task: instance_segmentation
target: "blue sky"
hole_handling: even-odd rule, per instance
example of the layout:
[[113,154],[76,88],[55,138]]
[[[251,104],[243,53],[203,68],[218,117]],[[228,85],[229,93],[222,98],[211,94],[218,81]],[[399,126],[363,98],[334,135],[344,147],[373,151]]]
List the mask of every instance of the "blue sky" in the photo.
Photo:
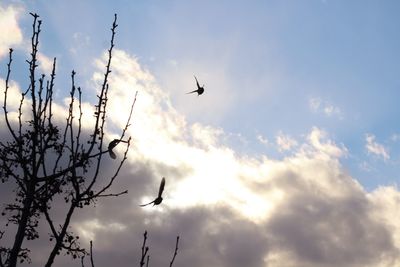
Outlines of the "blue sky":
[[[139,90],[137,121],[143,129],[131,134],[138,138],[137,151],[130,156],[136,161],[151,162],[151,170],[169,170],[179,176],[169,207],[155,217],[178,213],[190,207],[197,209],[203,205],[227,205],[240,227],[250,222],[257,226],[276,230],[288,239],[267,235],[269,244],[274,252],[263,260],[273,267],[275,257],[282,257],[278,250],[273,250],[276,241],[278,247],[288,245],[288,251],[294,252],[285,260],[297,260],[306,266],[355,266],[388,266],[386,262],[376,263],[368,251],[354,251],[353,257],[365,257],[366,262],[325,259],[313,246],[307,247],[321,257],[314,258],[301,249],[302,232],[297,234],[298,240],[291,240],[290,232],[278,225],[298,217],[307,226],[307,219],[300,217],[308,212],[296,213],[296,202],[323,206],[319,198],[307,198],[315,193],[311,184],[326,194],[350,230],[360,226],[352,224],[346,208],[336,197],[352,195],[375,207],[385,207],[378,217],[393,221],[396,236],[393,247],[388,242],[382,253],[386,257],[400,246],[400,224],[395,213],[399,206],[400,140],[399,116],[400,80],[400,20],[398,13],[400,1],[336,1],[330,0],[284,1],[115,1],[4,1],[0,2],[4,13],[10,5],[16,9],[16,21],[24,39],[0,41],[0,77],[4,79],[6,63],[5,45],[16,47],[14,79],[23,87],[26,71],[26,42],[31,30],[29,11],[38,13],[43,20],[40,49],[44,61],[57,56],[57,92],[60,102],[68,93],[71,69],[78,72],[77,80],[87,94],[83,98],[90,103],[92,88],[95,84],[102,53],[108,48],[113,13],[118,13],[116,47],[119,51],[116,57],[116,98]],[[205,93],[199,97],[185,93],[195,89],[194,74],[205,87]],[[190,198],[184,191],[195,185],[200,189],[209,190],[209,194],[196,193]],[[287,217],[274,214],[274,205],[294,210]],[[197,183],[198,178],[217,186],[212,189]],[[371,222],[365,229],[379,232],[380,227]],[[271,182],[264,195],[255,189]],[[369,218],[368,212],[360,208],[359,218]],[[188,171],[189,160],[195,160],[192,173]],[[287,192],[294,192],[295,197],[284,200]],[[218,266],[228,266],[228,260],[221,260]],[[223,197],[238,205],[233,209]],[[189,199],[187,206],[179,204],[181,199]],[[211,218],[206,208],[202,218]],[[334,246],[345,259],[345,252]],[[1,26],[6,28],[12,24],[8,21]],[[154,133],[160,130],[160,141]],[[122,112],[114,105],[114,113]],[[290,184],[290,176],[298,177]],[[305,191],[299,193],[294,185]],[[324,216],[321,221],[333,219]],[[384,195],[394,197],[389,201]],[[243,183],[243,177],[251,177]],[[195,265],[202,266],[200,259]],[[151,179],[158,183],[159,177]],[[344,190],[342,183],[350,188]]]
[[[114,13],[119,15],[117,47],[136,55],[141,63],[153,73],[161,87],[171,96],[172,103],[191,122],[199,122],[222,128],[227,132],[242,136],[247,141],[231,140],[236,149],[248,154],[261,153],[275,157],[284,156],[273,147],[262,146],[255,138],[258,134],[273,142],[279,131],[298,140],[314,126],[323,128],[338,142],[344,144],[349,150],[349,156],[342,161],[367,189],[372,189],[381,184],[397,183],[399,167],[399,144],[390,137],[400,132],[397,122],[399,111],[398,104],[400,82],[398,75],[400,61],[397,11],[400,4],[395,1],[272,1],[254,1],[247,5],[240,1],[205,1],[199,2],[177,1],[118,1],[112,5],[105,1],[73,1],[66,5],[64,1],[53,1],[50,5],[45,1],[29,1],[24,4],[26,10],[38,12],[44,20],[42,47],[49,57],[58,56],[60,79],[67,77],[70,69],[76,69],[82,81],[87,80],[94,67],[88,63],[104,49],[108,42],[108,29]],[[197,108],[190,104],[182,93],[192,89],[194,73],[207,87],[207,99]],[[366,134],[374,134],[376,142],[384,146],[391,158],[386,161],[366,149]],[[320,104],[317,108],[310,108],[311,98]],[[24,35],[29,34],[30,28],[24,25]],[[29,16],[21,16],[24,23],[30,20]],[[210,101],[214,94],[218,95],[218,100]],[[71,47],[78,51],[72,54]]]

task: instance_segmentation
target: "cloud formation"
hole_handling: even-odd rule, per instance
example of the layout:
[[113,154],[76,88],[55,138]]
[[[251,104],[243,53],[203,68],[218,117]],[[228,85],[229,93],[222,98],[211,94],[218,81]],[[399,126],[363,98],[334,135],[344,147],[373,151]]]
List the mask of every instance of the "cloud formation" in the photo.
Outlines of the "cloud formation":
[[286,135],[281,132],[279,132],[275,139],[276,139],[276,143],[280,152],[285,151],[291,150],[293,148],[298,145],[297,141],[289,136],[290,135]]
[[371,134],[367,133],[365,137],[366,143],[365,147],[367,150],[368,154],[372,154],[386,160],[390,159],[390,155],[387,149],[381,144],[375,141],[375,136]]
[[[224,145],[222,141],[227,134],[221,129],[198,123],[190,124],[174,107],[167,93],[159,87],[154,76],[141,66],[137,58],[121,50],[114,50],[110,83],[107,134],[112,139],[127,118],[130,105],[137,90],[138,97],[134,110],[132,129],[129,133],[133,139],[133,146],[128,155],[129,159],[115,185],[115,190],[128,189],[130,195],[101,201],[94,208],[82,211],[74,217],[73,230],[81,236],[82,243],[87,245],[89,240],[95,240],[95,262],[101,266],[130,266],[139,260],[142,233],[146,228],[149,232],[150,266],[158,266],[168,263],[172,255],[176,234],[181,236],[180,249],[174,266],[201,266],[310,267],[352,267],[361,266],[374,267],[394,266],[400,264],[400,223],[396,212],[400,206],[400,193],[396,187],[382,187],[369,193],[343,168],[339,160],[347,154],[347,149],[330,138],[328,133],[317,127],[312,128],[303,142],[298,141],[296,149],[291,145],[291,154],[280,160],[263,155],[252,156],[237,153],[234,148]],[[161,206],[142,208],[137,205],[153,198],[162,176],[166,177],[164,200]],[[98,69],[93,76],[94,85],[101,80],[106,54],[95,62]],[[40,265],[40,255],[48,250],[45,239],[33,252],[34,265]],[[101,171],[105,177],[115,163],[111,160],[104,164]],[[57,266],[71,266],[69,258],[61,257],[57,261]],[[91,112],[90,103],[84,103],[84,109],[88,116],[85,120],[90,121]],[[114,150],[120,157],[122,148],[118,147]],[[65,106],[58,104],[60,111]],[[375,144],[372,137],[370,144]]]
[[[113,89],[110,93],[111,105],[110,118],[123,118],[122,108],[136,89],[140,91],[135,112],[134,128],[131,133],[135,141],[134,149],[130,150],[129,177],[122,177],[128,188],[140,187],[130,201],[118,200],[127,212],[112,211],[113,225],[117,222],[122,226],[116,228],[108,227],[94,228],[94,234],[108,256],[124,254],[127,261],[131,245],[121,246],[127,249],[110,252],[113,242],[128,244],[134,239],[133,235],[124,236],[130,232],[136,233],[136,240],[143,228],[150,230],[155,265],[169,258],[172,251],[174,235],[181,234],[182,246],[175,266],[202,266],[206,264],[218,266],[346,266],[393,266],[399,263],[399,252],[398,223],[388,223],[380,218],[388,220],[394,215],[389,209],[399,206],[398,191],[395,187],[380,188],[372,193],[367,193],[358,182],[349,175],[340,163],[340,159],[347,155],[347,150],[343,145],[335,143],[324,130],[314,127],[294,152],[280,161],[263,156],[259,158],[238,154],[231,148],[221,144],[224,134],[223,130],[200,124],[188,124],[183,116],[174,109],[167,94],[158,87],[154,77],[140,66],[136,58],[122,51],[116,51],[114,58],[114,71],[110,83]],[[167,178],[165,204],[156,209],[139,210],[137,206],[140,201],[152,196],[163,173]],[[109,221],[110,208],[97,212],[97,222]],[[381,195],[386,191],[393,192],[387,198]],[[119,125],[118,119],[113,119],[114,124]],[[106,205],[114,206],[110,200]]]
[[269,140],[260,134],[259,133],[256,137],[258,141],[262,144],[266,146],[268,146],[269,142]]
[[317,98],[313,97],[309,99],[309,105],[310,109],[314,112],[321,113],[329,117],[336,116],[341,119],[343,116],[342,112],[340,108],[330,103],[319,98]]

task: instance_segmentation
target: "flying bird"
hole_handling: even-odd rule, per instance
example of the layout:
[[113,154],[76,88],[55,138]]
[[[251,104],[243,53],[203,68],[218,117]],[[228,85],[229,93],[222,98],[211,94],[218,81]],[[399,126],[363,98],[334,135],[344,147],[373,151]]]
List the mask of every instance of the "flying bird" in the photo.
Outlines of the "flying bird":
[[187,93],[187,94],[196,93],[197,91],[198,96],[204,93],[204,83],[203,86],[200,86],[198,81],[196,77],[197,76],[194,76],[196,81],[197,87],[198,89]]
[[123,140],[117,139],[115,139],[111,141],[108,146],[108,150],[109,154],[112,159],[116,159],[116,155],[113,151],[113,149],[121,142],[126,143],[128,142]]
[[164,189],[165,183],[165,177],[163,177],[160,184],[158,196],[156,199],[149,203],[140,205],[142,207],[152,204],[154,205],[152,206],[156,205],[159,205],[162,201],[163,200],[162,195]]

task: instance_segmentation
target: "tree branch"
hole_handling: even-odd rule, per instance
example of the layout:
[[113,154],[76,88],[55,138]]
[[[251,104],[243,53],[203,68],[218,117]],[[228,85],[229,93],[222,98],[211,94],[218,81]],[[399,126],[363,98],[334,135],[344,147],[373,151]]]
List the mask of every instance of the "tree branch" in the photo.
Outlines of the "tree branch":
[[[149,249],[146,245],[147,237],[147,231],[145,231],[143,237],[143,242],[141,250],[141,254],[140,267],[143,267],[145,263],[145,259]],[[147,264],[149,261],[149,255],[147,258]]]
[[173,257],[170,263],[170,267],[172,267],[173,264],[176,256],[177,255],[178,247],[179,240],[179,236],[177,236],[176,243],[175,251],[174,252]]

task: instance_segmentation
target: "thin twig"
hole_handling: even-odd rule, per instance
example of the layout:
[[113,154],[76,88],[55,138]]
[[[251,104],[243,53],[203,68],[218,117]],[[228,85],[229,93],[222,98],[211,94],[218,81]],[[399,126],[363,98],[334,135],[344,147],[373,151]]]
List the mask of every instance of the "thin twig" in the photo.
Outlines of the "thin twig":
[[94,267],[93,254],[92,248],[93,244],[91,243],[93,243],[91,239],[90,244],[90,256],[91,266]]
[[[144,266],[145,262],[145,259],[149,249],[146,245],[147,237],[147,231],[145,231],[143,237],[144,235],[143,240],[143,242],[141,250],[141,254],[140,267]],[[149,255],[147,258],[147,265],[149,260]]]
[[170,263],[170,267],[172,267],[173,264],[176,256],[177,255],[178,247],[179,240],[179,236],[177,236],[176,243],[176,245],[173,257]]

